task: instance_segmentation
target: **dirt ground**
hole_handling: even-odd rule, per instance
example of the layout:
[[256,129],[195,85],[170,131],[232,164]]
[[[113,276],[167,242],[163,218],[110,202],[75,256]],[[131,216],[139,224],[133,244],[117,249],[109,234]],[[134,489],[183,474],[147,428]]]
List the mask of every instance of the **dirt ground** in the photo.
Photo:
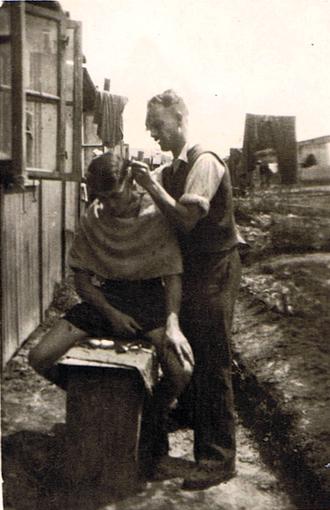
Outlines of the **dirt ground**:
[[[181,490],[182,478],[191,470],[192,450],[192,430],[185,429],[171,433],[171,456],[175,458],[171,471],[147,483],[141,492],[119,500],[102,500],[99,494],[83,494],[72,505],[72,510],[139,509],[162,510],[173,509],[266,510],[329,510],[326,499],[329,494],[330,459],[329,362],[329,335],[330,239],[327,228],[327,213],[330,206],[327,187],[306,189],[275,189],[254,193],[237,199],[237,216],[241,230],[251,247],[245,258],[241,293],[237,307],[233,339],[238,420],[237,476],[228,482],[204,491],[188,492]],[[65,443],[65,394],[36,375],[26,364],[27,351],[63,310],[76,300],[68,285],[59,290],[45,322],[29,339],[5,369],[2,387],[2,416],[4,497],[6,510],[71,510],[62,504],[68,496],[63,474]]]
[[191,470],[193,438],[191,429],[179,430],[170,434],[171,456],[174,460],[173,466],[165,476],[161,469],[155,479],[148,482],[141,492],[116,501],[109,499],[103,502],[100,494],[84,493],[80,494],[69,509],[64,503],[67,499],[67,489],[63,475],[65,444],[65,392],[48,383],[34,373],[27,365],[26,360],[28,349],[37,342],[43,332],[43,328],[39,328],[10,363],[6,371],[3,384],[3,419],[2,423],[3,445],[3,469],[5,510],[92,510],[127,510],[132,509],[165,510],[177,508],[183,509],[256,510],[274,509],[279,510],[292,510],[296,508],[285,491],[282,484],[260,458],[257,446],[248,429],[239,421],[237,435],[238,443],[237,476],[226,483],[205,491],[189,492],[181,490],[182,479]]

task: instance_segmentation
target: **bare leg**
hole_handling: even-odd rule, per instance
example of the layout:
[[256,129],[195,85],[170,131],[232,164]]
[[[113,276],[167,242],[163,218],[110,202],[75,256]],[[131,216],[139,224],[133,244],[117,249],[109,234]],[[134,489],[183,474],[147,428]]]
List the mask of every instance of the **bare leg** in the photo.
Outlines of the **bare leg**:
[[145,410],[142,426],[142,434],[147,438],[146,443],[150,444],[150,438],[152,438],[152,445],[150,451],[146,452],[149,458],[151,471],[151,474],[161,459],[167,454],[169,449],[168,434],[168,428],[167,424],[169,411],[192,377],[193,368],[187,360],[183,366],[180,362],[175,352],[170,349],[164,349],[163,342],[164,328],[158,328],[150,332],[145,335],[151,342],[155,346],[157,354],[163,373],[163,377],[154,389],[153,396],[147,403]]
[[165,379],[167,379],[171,385],[173,390],[173,398],[177,398],[182,392],[191,380],[193,370],[193,366],[186,360],[184,361],[184,365],[181,364],[175,352],[170,349],[163,350],[163,340],[164,328],[159,328],[147,333],[146,336],[155,347]]
[[42,339],[37,346],[32,349],[29,354],[29,363],[38,373],[59,386],[63,389],[65,389],[65,384],[61,377],[59,367],[55,365],[56,361],[62,356],[75,344],[88,336],[85,331],[78,329],[69,322],[64,319],[60,319],[55,325]]

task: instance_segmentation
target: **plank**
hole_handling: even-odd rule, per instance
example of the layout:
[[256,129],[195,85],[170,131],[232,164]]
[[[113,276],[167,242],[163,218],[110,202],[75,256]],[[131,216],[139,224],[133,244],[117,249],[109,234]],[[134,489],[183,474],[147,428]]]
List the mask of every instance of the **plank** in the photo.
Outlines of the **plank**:
[[42,296],[42,308],[43,314],[53,300],[55,286],[61,282],[62,278],[62,252],[63,248],[62,229],[62,183],[59,181],[47,181],[43,180],[41,184],[41,257],[42,255],[41,266]]
[[38,202],[33,191],[27,191],[23,193],[4,194],[2,208],[2,283],[3,287],[2,306],[3,332],[3,363],[6,363],[16,350],[28,336],[38,325],[40,320],[39,307],[39,277],[38,214]]

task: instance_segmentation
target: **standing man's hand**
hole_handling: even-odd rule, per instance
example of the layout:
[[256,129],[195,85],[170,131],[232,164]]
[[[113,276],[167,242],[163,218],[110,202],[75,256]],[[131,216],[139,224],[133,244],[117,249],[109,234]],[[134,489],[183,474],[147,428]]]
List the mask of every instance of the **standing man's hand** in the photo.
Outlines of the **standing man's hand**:
[[177,326],[170,325],[172,326],[167,326],[164,332],[163,346],[164,348],[164,354],[166,353],[166,349],[170,349],[174,351],[181,365],[184,366],[187,361],[189,362],[191,366],[194,366],[194,358],[192,350],[190,345],[187,339],[183,334],[180,328]]
[[139,161],[133,161],[131,164],[133,178],[135,179],[138,184],[147,190],[149,186],[153,183],[153,181],[149,166],[146,164]]

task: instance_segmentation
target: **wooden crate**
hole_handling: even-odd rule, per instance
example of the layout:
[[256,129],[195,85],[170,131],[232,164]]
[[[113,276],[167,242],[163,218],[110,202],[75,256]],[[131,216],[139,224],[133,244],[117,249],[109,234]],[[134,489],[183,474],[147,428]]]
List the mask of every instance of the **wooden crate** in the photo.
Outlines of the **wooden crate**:
[[[66,417],[67,425],[66,475],[72,487],[87,486],[92,490],[98,489],[115,495],[132,493],[140,484],[146,471],[146,463],[150,462],[148,440],[152,441],[147,432],[143,434],[143,445],[141,445],[141,426],[143,414],[150,410],[150,398],[143,379],[137,369],[125,365],[122,357],[118,354],[119,366],[103,364],[99,361],[78,360],[70,357],[71,350],[63,363],[68,370],[67,407]],[[153,358],[154,354],[151,350],[149,355],[142,353],[146,371],[154,370]],[[98,349],[94,357],[100,359],[104,354]]]

